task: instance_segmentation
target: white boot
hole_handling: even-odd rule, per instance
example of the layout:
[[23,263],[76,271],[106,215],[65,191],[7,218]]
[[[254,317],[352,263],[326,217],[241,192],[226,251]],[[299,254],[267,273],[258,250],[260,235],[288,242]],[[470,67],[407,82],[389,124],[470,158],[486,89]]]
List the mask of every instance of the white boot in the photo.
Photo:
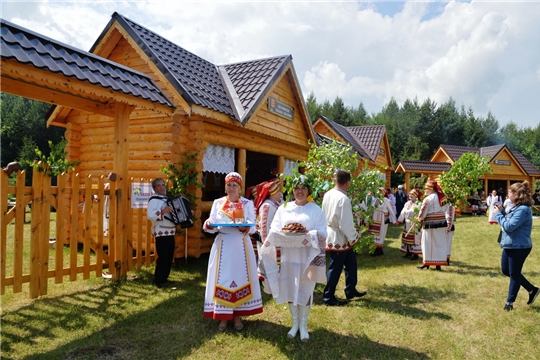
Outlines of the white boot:
[[299,310],[300,334],[301,341],[306,342],[309,338],[309,334],[307,329],[308,317],[310,310],[311,306],[302,306],[298,306]]
[[291,313],[292,317],[293,324],[292,327],[288,333],[287,336],[289,339],[293,339],[296,335],[298,331],[299,327],[299,313],[298,306],[293,304],[289,303],[289,309]]

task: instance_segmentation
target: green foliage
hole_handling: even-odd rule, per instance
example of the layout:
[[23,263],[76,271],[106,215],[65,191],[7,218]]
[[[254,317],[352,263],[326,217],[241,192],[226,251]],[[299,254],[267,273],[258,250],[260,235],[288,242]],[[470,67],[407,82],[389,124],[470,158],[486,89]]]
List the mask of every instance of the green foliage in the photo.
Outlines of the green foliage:
[[410,179],[410,183],[411,189],[407,189],[405,190],[409,191],[413,189],[423,189],[426,182],[427,182],[428,178],[428,176],[426,175],[420,175],[422,176],[415,177],[411,177]]
[[1,102],[0,113],[1,122],[0,126],[1,146],[0,157],[1,155],[1,166],[4,167],[8,162],[18,161],[22,165],[26,162],[33,160],[35,154],[34,149],[36,146],[43,150],[44,154],[48,155],[47,141],[51,140],[54,144],[62,141],[64,129],[57,127],[46,128],[46,116],[52,105],[49,104],[5,93],[0,93]]
[[[378,188],[384,186],[384,180],[380,178],[380,172],[376,170],[369,170],[366,165],[364,170],[358,173],[358,159],[357,154],[350,145],[345,145],[335,141],[325,146],[318,146],[312,144],[306,161],[300,163],[299,166],[304,168],[312,187],[311,197],[315,203],[321,206],[324,193],[334,187],[334,173],[336,169],[343,169],[353,174],[348,194],[350,198],[354,214],[357,218],[356,227],[361,235],[360,239],[355,247],[355,251],[361,252],[364,246],[373,247],[373,237],[367,234],[367,228],[372,219],[375,208],[371,203],[365,201],[369,194],[373,194],[382,200],[382,195]],[[297,185],[294,181],[298,174],[294,169],[294,176],[280,175],[284,181],[284,193],[289,200],[292,196],[292,189]]]
[[[58,176],[59,174],[73,170],[81,162],[71,162],[66,159],[68,154],[65,151],[65,147],[68,141],[64,139],[57,144],[54,144],[50,139],[48,143],[50,151],[48,156],[37,147],[34,149],[37,158],[32,161],[27,160],[24,162],[35,170],[42,172],[46,172],[47,176],[52,177]],[[47,165],[46,167],[42,167],[38,162]]]
[[467,197],[474,191],[483,187],[483,182],[478,179],[493,172],[489,164],[489,156],[481,156],[478,154],[469,152],[462,155],[452,166],[448,172],[443,172],[440,176],[440,185],[447,197],[450,203],[456,205],[467,203]]
[[204,186],[199,182],[197,181],[198,173],[196,169],[198,153],[185,153],[182,158],[179,166],[169,163],[168,162],[167,166],[161,165],[161,170],[165,175],[167,183],[168,183],[167,196],[172,198],[180,196],[180,195],[185,197],[193,204],[198,198],[193,194],[189,192],[189,188],[193,186],[197,188],[201,188]]

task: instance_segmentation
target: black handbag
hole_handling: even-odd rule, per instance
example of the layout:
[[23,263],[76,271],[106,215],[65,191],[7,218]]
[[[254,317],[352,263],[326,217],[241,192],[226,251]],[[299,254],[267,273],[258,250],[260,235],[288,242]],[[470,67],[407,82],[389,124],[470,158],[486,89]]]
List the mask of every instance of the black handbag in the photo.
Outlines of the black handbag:
[[500,230],[500,232],[498,236],[497,242],[500,244],[502,236],[502,230]]

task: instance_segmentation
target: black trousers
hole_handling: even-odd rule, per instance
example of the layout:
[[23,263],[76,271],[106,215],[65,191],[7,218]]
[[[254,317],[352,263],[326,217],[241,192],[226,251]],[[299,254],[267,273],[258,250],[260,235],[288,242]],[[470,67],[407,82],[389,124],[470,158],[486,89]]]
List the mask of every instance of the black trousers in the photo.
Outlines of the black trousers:
[[170,273],[175,249],[175,243],[174,234],[169,236],[163,236],[155,238],[155,244],[156,248],[157,256],[154,278],[154,284],[162,284],[166,282]]
[[335,292],[341,273],[344,269],[345,273],[345,284],[346,282],[345,292],[346,296],[354,294],[356,292],[357,278],[357,262],[356,255],[353,249],[342,252],[329,252],[330,256],[330,262],[327,274],[327,284],[325,287],[323,295],[323,299],[324,303],[336,301]]

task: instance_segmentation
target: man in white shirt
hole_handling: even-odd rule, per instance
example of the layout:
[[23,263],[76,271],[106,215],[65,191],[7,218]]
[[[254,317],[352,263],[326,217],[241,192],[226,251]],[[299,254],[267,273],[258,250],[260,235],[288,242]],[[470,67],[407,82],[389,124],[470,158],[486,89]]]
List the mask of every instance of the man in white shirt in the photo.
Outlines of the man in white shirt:
[[324,290],[323,300],[327,306],[341,306],[346,305],[347,301],[336,299],[335,292],[342,270],[345,270],[345,280],[346,284],[345,293],[347,299],[350,300],[356,297],[366,296],[366,292],[360,292],[356,290],[357,280],[357,262],[356,255],[353,249],[354,244],[358,241],[358,234],[355,227],[351,203],[347,195],[351,182],[351,174],[343,170],[337,170],[335,177],[336,182],[335,187],[326,193],[323,199],[322,208],[326,218],[327,226],[326,250],[330,255],[330,264],[327,273],[327,284]]
[[154,284],[160,288],[164,287],[168,280],[174,256],[175,244],[174,235],[176,231],[176,227],[174,223],[162,215],[172,212],[172,207],[167,205],[166,186],[164,179],[157,178],[152,181],[152,187],[155,193],[148,201],[147,217],[152,223],[152,234],[155,238],[155,249],[158,256],[156,262],[155,269]]

